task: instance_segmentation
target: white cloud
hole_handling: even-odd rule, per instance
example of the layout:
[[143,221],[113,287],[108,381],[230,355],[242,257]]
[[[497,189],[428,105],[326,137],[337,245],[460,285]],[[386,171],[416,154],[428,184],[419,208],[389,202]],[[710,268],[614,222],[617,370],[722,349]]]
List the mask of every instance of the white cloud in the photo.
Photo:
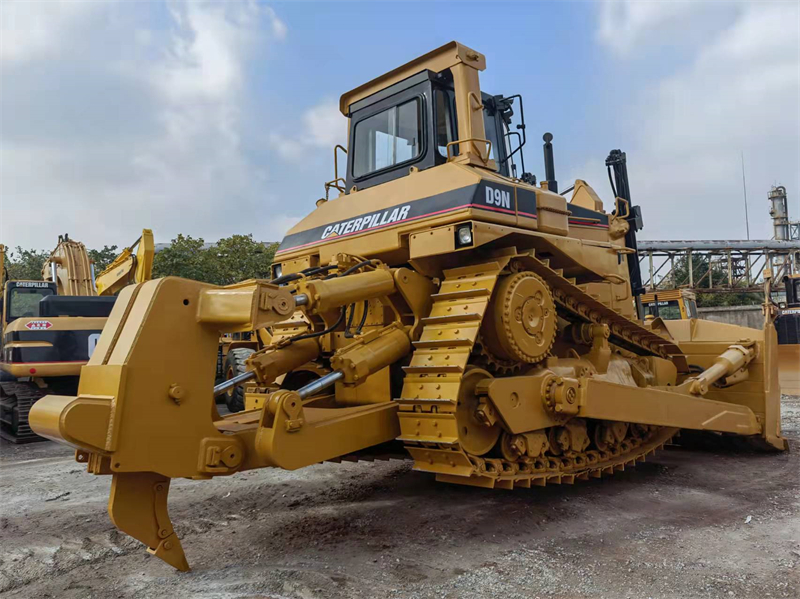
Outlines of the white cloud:
[[[678,61],[675,71],[628,93],[622,111],[631,145],[628,152],[634,199],[645,205],[646,238],[745,238],[740,152],[745,155],[752,238],[771,237],[765,197],[772,183],[779,182],[800,195],[800,183],[797,166],[800,162],[800,55],[800,9],[796,3],[735,4],[736,14],[731,20],[720,19],[720,12],[732,9],[729,4],[705,3],[706,16],[704,25],[714,30],[691,50],[688,61]],[[676,11],[690,10],[682,4],[671,8],[627,3],[603,9],[607,12],[620,11],[628,18],[623,20],[623,32],[628,32],[613,49],[625,48],[631,55],[646,51],[655,41],[647,35],[660,24],[667,28]],[[600,12],[600,32],[605,14]]]
[[274,9],[267,7],[263,8],[271,20],[272,32],[275,38],[282,41],[286,39],[288,29],[284,22],[280,20],[274,10]]
[[[31,2],[13,6],[13,18],[8,18],[3,4],[3,28],[24,39],[28,31],[41,31],[40,41],[0,62],[0,74],[4,82],[0,99],[0,214],[0,238],[5,244],[45,249],[55,244],[56,234],[66,232],[92,246],[128,243],[140,227],[155,227],[158,240],[166,240],[181,232],[213,239],[234,233],[252,232],[266,240],[281,238],[283,231],[274,226],[287,218],[267,184],[269,173],[245,147],[256,133],[244,113],[248,91],[246,71],[251,61],[262,60],[269,45],[286,36],[286,27],[271,8],[252,2],[170,2],[167,27],[151,21],[140,3],[77,2],[73,3]],[[67,4],[93,5],[96,10],[66,17]],[[32,206],[41,217],[29,227]],[[96,27],[89,17],[102,19],[103,27]]]
[[331,148],[336,144],[345,144],[347,120],[340,112],[337,101],[327,100],[305,111],[303,120],[310,143],[318,147]]
[[308,149],[308,145],[291,137],[272,132],[269,136],[270,143],[275,147],[282,158],[289,161],[300,161],[307,156]]
[[281,156],[286,160],[295,162],[307,159],[310,153],[323,149],[332,151],[335,145],[340,144],[346,147],[347,139],[347,120],[341,113],[336,102],[328,98],[306,110],[303,114],[301,120],[302,125],[291,134],[275,132],[270,133],[270,140],[278,150]]
[[153,68],[154,83],[171,100],[177,103],[196,100],[215,99],[231,95],[237,92],[242,83],[243,58],[248,55],[257,42],[260,15],[257,6],[252,4],[201,4],[190,2],[171,11],[176,26],[171,43],[162,63]]
[[681,45],[685,45],[693,40],[703,39],[714,22],[718,24],[725,15],[736,10],[737,3],[725,0],[713,1],[667,0],[604,0],[599,7],[598,24],[596,35],[598,41],[620,55],[630,55],[644,45],[673,44],[678,40]]
[[44,2],[36,3],[30,0],[4,0],[0,5],[0,60],[9,62],[27,60],[57,51],[65,36],[90,13],[99,9],[99,2]]

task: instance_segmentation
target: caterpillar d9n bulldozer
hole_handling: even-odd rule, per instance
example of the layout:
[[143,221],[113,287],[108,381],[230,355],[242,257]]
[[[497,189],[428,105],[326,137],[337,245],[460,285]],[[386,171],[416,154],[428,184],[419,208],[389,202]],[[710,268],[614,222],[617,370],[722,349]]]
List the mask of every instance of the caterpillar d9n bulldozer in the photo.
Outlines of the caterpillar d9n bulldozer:
[[[616,185],[609,212],[590,185],[578,179],[569,202],[557,192],[550,134],[545,136],[545,179],[537,185],[533,176],[511,165],[525,139],[525,129],[511,126],[514,109],[523,120],[522,98],[486,95],[478,85],[485,57],[454,41],[342,95],[340,108],[350,122],[346,174],[327,185],[341,189],[336,199],[318,201],[315,210],[286,234],[277,254],[273,279],[220,287],[169,277],[124,289],[90,361],[82,370],[78,396],[48,396],[33,405],[31,424],[39,434],[76,447],[76,458],[93,474],[113,476],[108,510],[114,524],[175,568],[188,570],[187,559],[167,513],[167,496],[172,478],[207,479],[265,467],[296,469],[329,460],[407,455],[419,470],[444,482],[500,489],[572,483],[612,473],[643,460],[685,428],[742,436],[779,451],[787,447],[780,434],[775,333],[697,320],[654,321],[645,327],[636,311],[636,297],[642,292],[635,245],[641,210],[631,206],[623,152],[613,151],[607,161]],[[246,371],[213,389],[213,373],[220,333],[255,330],[270,326],[273,342],[248,358]],[[220,418],[213,397],[234,384],[247,384],[245,411]]]
[[[116,299],[113,295],[130,282],[150,280],[154,249],[152,232],[146,228],[139,240],[120,254],[109,268],[95,278],[94,266],[83,243],[70,239],[68,235],[60,236],[58,245],[45,262],[41,281],[23,280],[9,280],[3,282],[0,306],[0,373],[3,377],[0,383],[0,436],[9,441],[19,443],[44,440],[29,429],[28,416],[31,405],[49,392],[76,393],[81,368],[92,354]],[[5,260],[5,249],[0,245],[0,262]]]

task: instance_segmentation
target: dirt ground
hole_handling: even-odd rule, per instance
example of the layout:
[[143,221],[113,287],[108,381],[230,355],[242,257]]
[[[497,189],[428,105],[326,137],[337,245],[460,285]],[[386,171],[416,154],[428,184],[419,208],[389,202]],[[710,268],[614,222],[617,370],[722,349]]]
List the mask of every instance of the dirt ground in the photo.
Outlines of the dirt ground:
[[49,442],[19,447],[4,444],[0,458],[0,594],[10,597],[75,598],[95,597],[312,598],[532,598],[536,597],[729,598],[800,597],[800,398],[783,396],[783,426],[793,451],[782,454],[733,453],[720,450],[669,449],[614,477],[579,484],[513,491],[493,491],[435,483],[428,475],[413,472],[406,462],[325,464],[292,473],[266,469],[206,482],[175,481],[170,496],[170,512],[194,570],[180,574],[146,553],[142,545],[115,531],[104,511],[111,478],[87,475],[68,449]]

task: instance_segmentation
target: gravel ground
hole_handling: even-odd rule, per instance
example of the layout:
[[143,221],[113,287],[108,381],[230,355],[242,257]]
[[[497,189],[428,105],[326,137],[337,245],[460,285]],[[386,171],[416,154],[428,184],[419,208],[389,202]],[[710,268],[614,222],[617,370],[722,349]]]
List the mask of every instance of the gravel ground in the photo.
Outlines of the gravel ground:
[[412,472],[407,462],[323,464],[294,473],[264,470],[204,482],[175,481],[170,496],[170,512],[194,570],[180,574],[146,553],[141,545],[115,530],[104,511],[111,478],[87,475],[68,449],[49,442],[19,447],[0,445],[0,536],[0,594],[10,597],[73,598],[156,597],[251,598],[439,598],[630,597],[635,598],[800,597],[800,398],[783,396],[783,427],[793,449],[790,453],[769,454],[676,448],[658,453],[643,464],[607,479],[528,490],[493,491],[435,483],[428,475]]

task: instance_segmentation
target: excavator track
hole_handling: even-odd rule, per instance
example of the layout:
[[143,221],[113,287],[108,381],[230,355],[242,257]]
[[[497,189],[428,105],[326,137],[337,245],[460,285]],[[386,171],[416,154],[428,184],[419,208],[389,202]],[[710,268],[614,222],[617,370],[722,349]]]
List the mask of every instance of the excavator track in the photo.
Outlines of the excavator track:
[[[505,266],[495,261],[446,271],[439,293],[434,295],[430,315],[423,320],[423,329],[406,372],[402,394],[398,399],[401,434],[399,439],[415,461],[415,470],[434,473],[440,481],[492,488],[508,489],[553,484],[571,484],[578,480],[601,477],[634,465],[670,441],[678,429],[659,427],[627,427],[626,437],[615,446],[602,451],[595,448],[558,456],[545,454],[539,458],[514,461],[495,456],[492,451],[478,455],[471,454],[464,447],[469,428],[458,425],[459,397],[467,374],[475,370],[470,361],[495,286]],[[674,344],[607,308],[544,262],[527,255],[510,264],[511,270],[527,269],[540,276],[551,287],[560,315],[575,321],[609,324],[616,342],[644,355],[683,356]]]
[[27,382],[1,382],[0,387],[0,437],[8,441],[19,444],[46,440],[32,432],[29,424],[29,412],[33,404],[39,399],[47,394],[46,390],[40,388],[33,383]]

